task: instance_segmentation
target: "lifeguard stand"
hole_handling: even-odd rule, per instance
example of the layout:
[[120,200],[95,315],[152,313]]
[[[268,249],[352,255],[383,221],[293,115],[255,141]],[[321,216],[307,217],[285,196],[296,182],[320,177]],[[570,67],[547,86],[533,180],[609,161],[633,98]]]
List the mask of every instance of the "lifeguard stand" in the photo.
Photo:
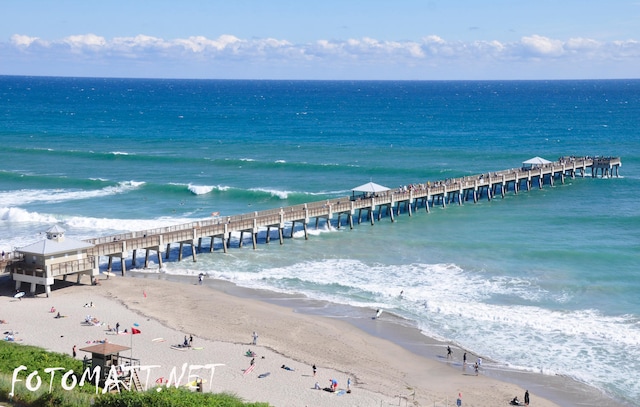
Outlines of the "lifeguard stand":
[[[89,368],[93,371],[96,367],[100,367],[100,383],[104,384],[109,375],[110,370],[112,366],[130,366],[135,367],[140,365],[139,359],[135,359],[128,357],[120,356],[120,353],[131,349],[130,347],[109,343],[101,343],[94,345],[79,349],[92,354],[90,359],[85,358],[83,362],[83,370]],[[142,388],[135,369],[130,371],[124,371],[118,368],[118,380],[122,381],[125,388],[132,390],[141,390]],[[129,386],[130,382],[134,385]]]

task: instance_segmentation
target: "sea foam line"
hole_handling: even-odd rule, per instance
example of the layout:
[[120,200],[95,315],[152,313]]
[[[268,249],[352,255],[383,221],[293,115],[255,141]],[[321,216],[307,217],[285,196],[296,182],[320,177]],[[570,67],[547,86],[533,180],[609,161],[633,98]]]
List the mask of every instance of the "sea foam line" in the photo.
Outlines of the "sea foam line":
[[57,203],[67,201],[79,200],[97,198],[124,193],[140,188],[145,182],[129,181],[125,181],[113,186],[109,186],[96,190],[82,191],[66,189],[25,190],[10,191],[0,192],[0,201],[7,206],[18,206],[36,202]]

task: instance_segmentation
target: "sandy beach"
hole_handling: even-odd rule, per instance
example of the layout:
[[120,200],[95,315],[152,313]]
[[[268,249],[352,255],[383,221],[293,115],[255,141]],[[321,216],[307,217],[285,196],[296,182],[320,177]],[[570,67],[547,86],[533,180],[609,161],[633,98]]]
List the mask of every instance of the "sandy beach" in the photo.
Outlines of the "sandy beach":
[[[463,368],[460,351],[450,360],[441,361],[419,356],[385,339],[372,335],[345,321],[295,312],[290,308],[252,299],[229,295],[208,285],[172,282],[154,278],[113,277],[109,279],[100,276],[100,286],[72,285],[54,290],[49,298],[42,294],[16,299],[11,294],[12,283],[4,279],[0,319],[8,321],[2,327],[3,331],[15,331],[19,342],[70,354],[75,344],[80,360],[85,354],[79,350],[101,340],[133,348],[122,353],[140,360],[143,366],[156,365],[144,379],[149,388],[170,377],[174,367],[179,374],[183,366],[219,364],[214,371],[202,369],[191,372],[206,379],[204,391],[233,393],[248,401],[265,401],[274,406],[386,406],[390,405],[453,406],[460,394],[464,406],[505,406],[515,396],[522,400],[526,388],[474,372],[475,358],[469,357],[470,366]],[[314,389],[316,383],[323,388],[329,386],[331,378],[337,381],[339,390],[346,390],[349,379],[351,393],[340,394]],[[559,406],[531,392],[531,406]],[[181,351],[170,348],[193,334],[192,349]],[[142,332],[138,335],[110,333],[117,323],[129,332],[134,325]],[[253,359],[245,354],[249,350],[255,352],[255,368],[249,374],[243,374]],[[88,315],[101,322],[94,327],[83,323]],[[66,318],[54,318],[52,307]],[[251,343],[254,330],[258,335],[256,346]],[[185,376],[179,384],[194,380]],[[318,369],[315,377],[312,368],[314,363]],[[293,370],[282,369],[283,364]],[[268,377],[258,377],[268,372]]]

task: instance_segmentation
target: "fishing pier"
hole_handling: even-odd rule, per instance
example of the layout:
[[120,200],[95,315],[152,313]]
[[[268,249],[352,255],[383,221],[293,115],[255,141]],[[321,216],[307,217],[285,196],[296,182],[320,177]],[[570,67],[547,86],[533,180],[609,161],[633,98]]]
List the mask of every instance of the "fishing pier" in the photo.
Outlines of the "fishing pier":
[[[318,227],[321,222],[340,228],[344,226],[352,228],[364,220],[372,225],[383,217],[388,217],[393,222],[402,211],[410,216],[422,208],[428,213],[434,207],[455,204],[460,205],[468,201],[491,200],[511,192],[516,195],[521,191],[565,182],[566,177],[619,177],[619,168],[622,164],[620,157],[562,157],[558,161],[432,182],[413,184],[401,188],[372,190],[338,198],[230,216],[218,216],[189,223],[147,230],[100,237],[83,241],[90,244],[85,258],[57,263],[43,271],[50,277],[76,273],[80,279],[81,270],[92,264],[92,275],[98,274],[99,257],[108,257],[108,271],[112,271],[113,259],[119,259],[121,275],[126,274],[126,259],[132,253],[132,264],[136,265],[139,252],[144,251],[144,267],[148,268],[151,255],[157,258],[158,266],[162,268],[163,257],[168,260],[172,245],[179,245],[178,260],[182,260],[184,246],[189,247],[193,261],[197,260],[196,253],[208,248],[209,253],[214,251],[214,241],[218,239],[224,252],[229,251],[232,235],[239,235],[238,246],[242,247],[245,235],[250,235],[254,250],[258,246],[258,232],[266,230],[264,242],[270,243],[272,231],[277,231],[278,242],[284,245],[285,231],[292,238],[296,227],[304,231],[304,237],[308,240],[308,226],[313,223]],[[34,269],[17,252],[12,254],[13,261],[5,266],[14,274],[35,273]]]
[[112,270],[112,258],[120,258],[120,268],[123,276],[126,270],[125,261],[128,252],[133,253],[133,263],[136,264],[136,255],[139,250],[145,251],[144,268],[148,267],[150,253],[156,252],[159,267],[162,267],[162,252],[167,259],[172,245],[179,244],[178,259],[182,261],[184,245],[190,247],[192,260],[196,262],[196,251],[202,251],[203,242],[208,241],[208,252],[214,251],[214,239],[222,241],[222,249],[226,253],[229,248],[232,234],[240,234],[237,246],[242,247],[245,234],[252,236],[253,249],[257,247],[259,231],[266,230],[265,243],[270,243],[272,229],[277,231],[279,243],[284,244],[285,226],[289,225],[289,237],[293,236],[296,225],[300,225],[307,240],[309,224],[313,222],[317,228],[320,222],[331,223],[335,220],[335,227],[339,228],[346,224],[352,229],[355,222],[359,224],[365,219],[371,224],[387,215],[393,223],[395,217],[403,211],[410,215],[423,207],[428,213],[433,206],[445,206],[452,203],[460,205],[467,201],[477,202],[481,199],[491,200],[499,195],[502,199],[509,190],[516,194],[522,190],[529,190],[533,187],[541,188],[545,185],[553,186],[555,182],[564,183],[566,178],[584,177],[589,172],[592,177],[618,177],[621,160],[616,157],[605,158],[573,157],[529,168],[524,167],[440,181],[412,185],[406,188],[348,196],[287,207],[203,220],[174,226],[97,238],[87,241],[95,245],[89,252],[93,256],[109,256],[108,270]]

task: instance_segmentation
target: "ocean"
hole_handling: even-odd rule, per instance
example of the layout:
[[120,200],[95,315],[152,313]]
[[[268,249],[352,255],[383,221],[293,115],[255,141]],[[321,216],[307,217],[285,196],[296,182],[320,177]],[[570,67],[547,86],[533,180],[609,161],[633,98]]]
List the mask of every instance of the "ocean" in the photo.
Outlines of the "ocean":
[[249,243],[238,249],[239,234],[226,255],[217,240],[214,253],[198,253],[198,260],[170,261],[143,271],[141,262],[127,267],[140,272],[192,277],[201,273],[245,287],[290,293],[366,310],[379,308],[408,320],[427,335],[454,343],[494,361],[496,368],[570,377],[594,387],[621,403],[638,406],[640,374],[640,131],[640,80],[543,81],[251,81],[72,78],[0,76],[0,249],[7,252],[43,239],[43,232],[55,224],[65,228],[69,237],[81,239],[211,218],[212,214],[233,215],[350,195],[352,188],[371,181],[391,188],[518,167],[534,155],[555,161],[562,156],[620,156],[620,177],[602,178],[581,177],[499,198],[433,208],[378,221],[372,227],[367,221],[352,228],[310,224],[308,241],[299,229],[280,246],[276,238],[265,244],[263,231],[256,251]]

